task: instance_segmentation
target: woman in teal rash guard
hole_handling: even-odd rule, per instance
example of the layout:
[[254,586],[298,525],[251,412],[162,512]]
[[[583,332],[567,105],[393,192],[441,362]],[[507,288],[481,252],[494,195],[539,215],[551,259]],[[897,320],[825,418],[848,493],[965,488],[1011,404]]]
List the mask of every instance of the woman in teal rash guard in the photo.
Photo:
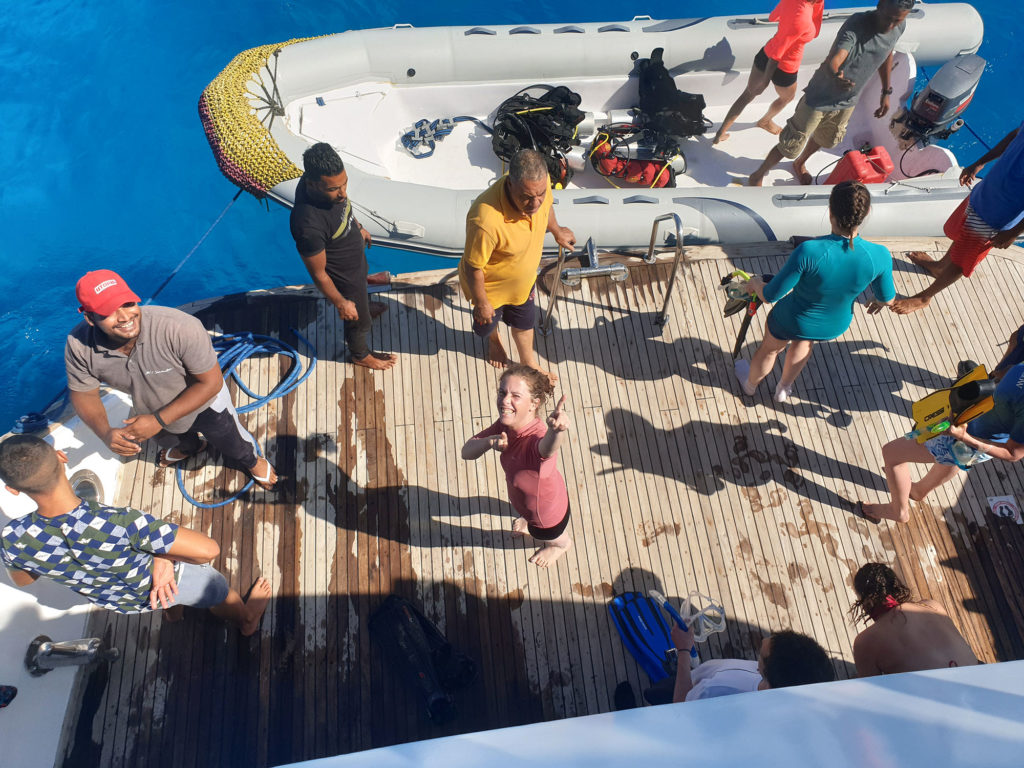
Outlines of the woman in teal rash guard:
[[745,394],[753,395],[758,385],[774,367],[778,353],[791,344],[774,397],[777,402],[786,402],[795,380],[810,357],[814,342],[834,339],[846,331],[852,321],[854,300],[870,285],[875,299],[869,307],[869,313],[876,312],[896,298],[892,274],[892,256],[886,247],[863,240],[856,234],[870,209],[870,193],[860,182],[846,181],[834,186],[829,202],[832,234],[804,242],[794,250],[780,272],[766,283],[756,276],[749,285],[767,303],[777,302],[766,320],[765,339],[751,361],[737,360],[735,371]]

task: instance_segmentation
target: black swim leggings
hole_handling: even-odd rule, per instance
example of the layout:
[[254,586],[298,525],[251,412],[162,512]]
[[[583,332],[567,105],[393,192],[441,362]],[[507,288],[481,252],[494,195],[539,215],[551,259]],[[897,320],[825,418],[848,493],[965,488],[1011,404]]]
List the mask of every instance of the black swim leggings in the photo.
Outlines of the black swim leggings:
[[235,412],[231,409],[216,411],[211,408],[207,408],[198,414],[190,430],[182,434],[162,433],[171,434],[178,439],[177,450],[186,453],[196,453],[201,443],[199,432],[221,453],[225,460],[234,462],[250,470],[255,466],[258,460],[254,439],[240,423]]

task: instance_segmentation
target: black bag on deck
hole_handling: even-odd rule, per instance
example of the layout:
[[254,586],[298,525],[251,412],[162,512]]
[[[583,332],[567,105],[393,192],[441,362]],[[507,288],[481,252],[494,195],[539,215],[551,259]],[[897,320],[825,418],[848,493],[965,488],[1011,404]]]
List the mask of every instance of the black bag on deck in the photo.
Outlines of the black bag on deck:
[[641,59],[636,62],[639,79],[639,107],[645,118],[644,126],[662,136],[681,139],[704,134],[712,124],[702,115],[706,104],[702,94],[691,94],[679,90],[662,61],[663,48],[654,48],[649,59]]
[[476,665],[469,657],[456,651],[433,623],[417,610],[412,603],[397,595],[390,595],[373,614],[369,621],[370,636],[383,650],[389,662],[397,669],[400,676],[419,692],[423,699],[430,717],[436,723],[444,723],[454,718],[457,712],[449,692],[466,686],[476,678]]
[[[497,157],[508,163],[517,151],[524,148],[537,150],[545,156],[552,183],[565,186],[573,176],[564,154],[577,143],[577,127],[585,115],[578,107],[581,101],[581,96],[566,87],[537,84],[523,89],[499,105],[495,115],[492,138],[492,148]],[[541,95],[535,96],[528,93],[538,89],[543,91]]]

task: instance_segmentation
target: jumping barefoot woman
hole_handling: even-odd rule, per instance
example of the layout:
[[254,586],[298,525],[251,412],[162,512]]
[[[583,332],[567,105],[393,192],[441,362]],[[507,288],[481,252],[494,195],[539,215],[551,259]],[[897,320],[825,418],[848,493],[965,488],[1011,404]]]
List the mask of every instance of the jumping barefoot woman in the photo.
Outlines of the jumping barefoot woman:
[[557,467],[557,453],[570,424],[563,408],[566,397],[561,398],[545,424],[537,415],[553,388],[547,374],[525,365],[517,364],[508,368],[500,379],[496,403],[500,417],[494,424],[468,440],[462,450],[462,459],[476,460],[491,450],[498,451],[506,477],[510,503],[518,515],[512,526],[515,535],[531,536],[542,544],[529,560],[536,565],[547,568],[568,550],[572,542],[566,531],[570,516],[566,484]]

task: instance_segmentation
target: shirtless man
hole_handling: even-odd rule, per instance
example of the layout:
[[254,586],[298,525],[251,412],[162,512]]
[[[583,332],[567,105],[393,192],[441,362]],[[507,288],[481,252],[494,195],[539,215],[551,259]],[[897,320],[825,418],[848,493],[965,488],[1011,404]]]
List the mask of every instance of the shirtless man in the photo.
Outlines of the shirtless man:
[[880,563],[869,563],[858,569],[853,586],[859,598],[850,610],[856,619],[870,620],[874,622],[855,638],[853,646],[857,675],[861,677],[979,664],[978,660],[940,604],[933,600],[910,602],[911,593],[890,567]]

